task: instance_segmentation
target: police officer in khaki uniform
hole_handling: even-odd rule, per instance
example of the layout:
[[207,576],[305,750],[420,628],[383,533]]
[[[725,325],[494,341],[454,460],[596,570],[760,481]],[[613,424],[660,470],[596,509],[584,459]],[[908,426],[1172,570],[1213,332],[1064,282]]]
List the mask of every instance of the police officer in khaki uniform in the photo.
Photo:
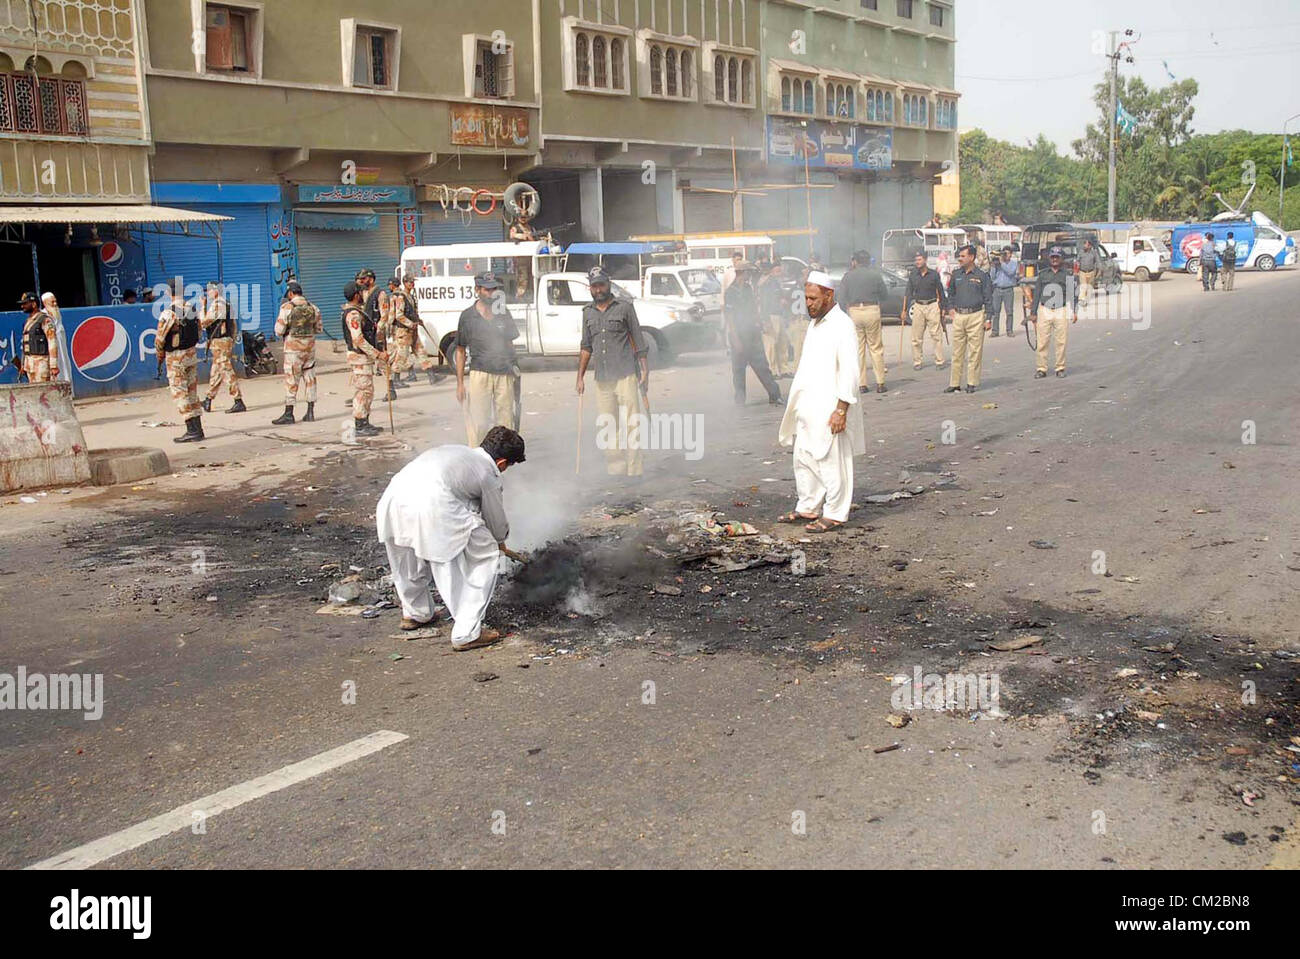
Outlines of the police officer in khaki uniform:
[[1045,378],[1047,374],[1049,340],[1055,336],[1055,368],[1057,377],[1066,377],[1066,348],[1069,326],[1066,322],[1067,315],[1072,323],[1077,322],[1077,305],[1081,299],[1080,284],[1071,270],[1063,267],[1063,249],[1054,246],[1049,252],[1049,268],[1040,271],[1035,280],[1030,319],[1037,331],[1036,378]]
[[170,285],[168,305],[160,314],[156,335],[156,353],[160,367],[165,365],[170,393],[180,415],[185,421],[186,433],[174,439],[176,443],[197,442],[205,438],[201,423],[201,408],[197,391],[197,346],[200,329],[199,311],[195,306],[184,301],[182,280],[177,279]]
[[879,270],[872,267],[870,255],[864,251],[857,251],[851,257],[851,268],[842,279],[835,297],[852,319],[856,331],[858,348],[859,388],[861,393],[869,392],[868,357],[875,377],[877,394],[886,392],[881,307],[887,296],[887,288]]
[[947,292],[940,274],[929,268],[927,254],[922,250],[918,250],[914,258],[914,266],[910,273],[903,303],[903,318],[912,325],[913,369],[921,370],[924,363],[924,340],[927,334],[931,338],[936,370],[945,367],[942,319],[947,310]]
[[965,392],[975,393],[981,382],[984,333],[992,327],[986,316],[992,299],[992,282],[987,274],[975,266],[976,250],[969,244],[958,250],[959,266],[950,276],[947,290],[949,310],[952,320],[952,365],[949,387],[943,392],[952,394],[961,390],[963,375],[966,380]]
[[366,437],[381,435],[382,429],[370,425],[369,418],[374,395],[373,375],[376,363],[387,363],[387,354],[378,347],[378,324],[365,312],[363,290],[353,281],[344,286],[343,294],[345,298],[342,315],[342,329],[348,352],[349,385],[353,390],[353,409],[355,436]]
[[435,385],[438,378],[434,371],[435,361],[426,353],[420,334],[422,323],[419,317],[418,302],[415,292],[415,275],[407,272],[403,277],[393,297],[392,312],[396,323],[409,329],[411,341],[406,363],[408,374],[405,381],[409,383],[416,379],[415,367],[417,363],[428,379],[429,385]]
[[[601,417],[612,427],[613,443],[606,443],[604,451],[608,475],[640,476],[643,472],[642,447],[645,441],[633,418],[643,413],[642,398],[648,403],[648,345],[631,300],[616,298],[611,289],[610,278],[602,267],[596,266],[588,272],[588,283],[593,299],[584,309],[576,392],[581,396],[585,390],[585,373],[594,357],[598,409]],[[752,336],[747,345],[753,360],[766,367],[755,317]],[[743,386],[744,364],[740,368]]]
[[211,412],[213,400],[219,392],[224,381],[235,401],[226,413],[238,413],[246,411],[237,377],[233,365],[234,339],[238,324],[230,315],[229,305],[217,281],[210,281],[207,287],[207,293],[202,314],[202,327],[206,334],[211,363],[208,390],[202,405],[204,412]]
[[23,293],[19,301],[21,309],[27,314],[22,333],[22,371],[26,374],[29,383],[51,382],[59,377],[59,363],[57,330],[52,318],[39,308],[39,302],[34,293]]
[[514,344],[519,332],[514,319],[507,309],[500,279],[490,272],[475,276],[475,302],[461,313],[457,329],[455,357],[458,401],[464,405],[468,400],[468,412],[473,434],[468,445],[477,445],[494,426],[504,426],[512,430],[518,430],[521,413],[521,385]]

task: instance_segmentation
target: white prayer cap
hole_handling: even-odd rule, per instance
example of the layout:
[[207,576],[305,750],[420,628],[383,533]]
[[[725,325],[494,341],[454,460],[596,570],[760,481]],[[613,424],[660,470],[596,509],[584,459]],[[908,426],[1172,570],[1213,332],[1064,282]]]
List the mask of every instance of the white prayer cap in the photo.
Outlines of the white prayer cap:
[[41,298],[44,303],[48,304],[56,299],[55,295],[51,292],[46,292],[42,294]]
[[805,283],[816,285],[824,288],[828,290],[834,290],[834,284],[829,275],[822,271],[810,271]]

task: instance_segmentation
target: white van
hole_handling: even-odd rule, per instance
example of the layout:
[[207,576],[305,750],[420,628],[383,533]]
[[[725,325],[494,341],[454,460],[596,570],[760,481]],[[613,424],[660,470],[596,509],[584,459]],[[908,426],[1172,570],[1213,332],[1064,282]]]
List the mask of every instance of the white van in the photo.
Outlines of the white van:
[[[584,273],[563,271],[563,254],[553,253],[544,241],[527,241],[412,247],[404,251],[398,270],[399,276],[413,275],[421,323],[421,339],[428,353],[453,360],[455,336],[461,313],[474,302],[474,276],[491,270],[503,283],[507,306],[521,331],[515,345],[521,355],[578,355],[582,328],[582,310],[591,300]],[[610,286],[615,295],[633,301],[641,325],[649,339],[651,364],[661,356],[713,347],[717,341],[717,325],[706,321],[703,307],[687,300],[641,299],[615,280]]]
[[685,239],[691,265],[707,267],[719,273],[731,266],[733,253],[739,250],[751,264],[761,260],[772,261],[774,256],[774,242],[769,236],[756,235],[727,236],[723,235],[689,237]]
[[1167,247],[1156,237],[1135,235],[1129,237],[1126,241],[1114,242],[1101,241],[1101,246],[1114,258],[1124,274],[1131,275],[1138,281],[1158,280],[1170,267],[1171,254]]

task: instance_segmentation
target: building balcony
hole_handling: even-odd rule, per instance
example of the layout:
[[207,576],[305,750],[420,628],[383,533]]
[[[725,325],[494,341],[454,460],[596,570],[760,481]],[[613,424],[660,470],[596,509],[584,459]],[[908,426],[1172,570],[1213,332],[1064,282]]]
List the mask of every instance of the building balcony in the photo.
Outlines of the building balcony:
[[0,201],[27,204],[54,203],[149,203],[148,147],[144,145],[109,144],[69,138],[45,139],[5,136],[0,139]]

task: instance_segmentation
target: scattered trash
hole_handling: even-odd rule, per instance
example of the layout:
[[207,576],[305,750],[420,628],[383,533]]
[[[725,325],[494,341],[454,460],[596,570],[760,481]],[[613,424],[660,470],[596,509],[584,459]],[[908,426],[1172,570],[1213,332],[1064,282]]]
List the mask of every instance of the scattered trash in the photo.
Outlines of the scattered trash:
[[895,743],[885,746],[873,748],[873,752],[876,754],[881,754],[891,752],[901,748],[901,743],[895,742]]
[[485,683],[493,681],[499,678],[497,673],[485,671],[480,671],[473,674],[471,678],[475,683]]
[[990,649],[1001,652],[1007,652],[1016,651],[1041,644],[1044,638],[1038,635],[1014,637],[1000,642],[991,642],[987,644]]
[[1036,549],[1045,550],[1058,549],[1057,544],[1049,541],[1041,540],[1030,541],[1029,545]]
[[993,410],[998,408],[998,404],[991,402],[982,405],[982,409],[987,410]]
[[902,728],[910,724],[911,720],[911,716],[905,715],[891,714],[886,717],[886,722],[895,729]]
[[1125,667],[1116,671],[1115,676],[1118,679],[1124,679],[1139,675],[1140,670],[1130,667]]
[[359,583],[355,582],[339,581],[331,586],[329,592],[329,603],[337,605],[345,605],[356,601],[361,596],[361,587]]
[[390,661],[396,662],[404,659],[406,657],[402,654],[398,653],[393,653],[389,655]]
[[19,501],[25,504],[36,504],[38,501],[34,497],[28,496],[21,496]]
[[1142,710],[1137,710],[1136,714],[1139,719],[1145,721],[1154,722],[1160,719],[1161,714],[1159,713]]
[[663,595],[670,596],[681,596],[682,592],[681,588],[674,586],[662,584],[657,584],[653,586],[653,592]]
[[1222,837],[1231,844],[1238,846],[1244,846],[1247,841],[1247,837],[1244,832],[1238,831],[1230,833],[1224,833]]
[[897,560],[890,561],[888,565],[890,569],[900,572],[907,570],[909,565],[906,560],[896,559]]
[[215,595],[208,595],[205,602],[214,603],[218,601],[218,597]]

